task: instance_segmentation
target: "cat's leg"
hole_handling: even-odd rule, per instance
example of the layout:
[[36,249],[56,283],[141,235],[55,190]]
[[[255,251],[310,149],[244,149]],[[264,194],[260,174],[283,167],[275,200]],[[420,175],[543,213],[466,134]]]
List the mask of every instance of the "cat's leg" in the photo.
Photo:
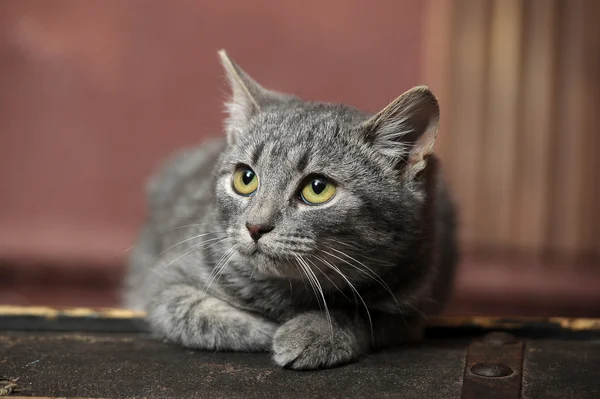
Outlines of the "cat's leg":
[[331,325],[326,315],[321,312],[314,311],[300,314],[279,327],[273,339],[274,360],[278,365],[295,369],[311,369],[332,367],[352,362],[372,349],[385,347],[405,342],[415,342],[422,339],[425,324],[423,318],[372,312],[370,320],[366,317],[335,311],[330,312],[331,316]]
[[187,285],[174,285],[158,293],[148,305],[148,321],[153,332],[170,341],[192,348],[213,350],[254,351],[267,351],[271,349],[273,334],[279,325],[258,315],[235,308],[225,301],[208,295],[194,287]]
[[368,351],[371,346],[372,340],[368,323],[358,316],[350,316],[342,312],[330,311],[331,322],[323,312],[313,311],[300,314],[283,324],[276,332],[273,341],[273,359],[278,365],[295,369],[311,369],[331,367],[351,362]]

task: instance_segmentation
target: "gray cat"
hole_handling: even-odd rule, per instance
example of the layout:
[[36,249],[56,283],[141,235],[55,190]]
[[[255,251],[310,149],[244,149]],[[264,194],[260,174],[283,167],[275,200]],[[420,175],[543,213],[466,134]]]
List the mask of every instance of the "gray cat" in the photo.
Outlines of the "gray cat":
[[426,316],[439,311],[450,292],[457,255],[455,236],[455,211],[443,183],[437,158],[431,153],[439,124],[438,100],[426,86],[407,91],[374,116],[345,105],[310,102],[263,88],[222,52],[218,52],[233,93],[227,106],[226,139],[206,143],[202,148],[186,150],[172,158],[148,183],[149,215],[130,260],[123,305],[147,311],[149,326],[156,335],[187,347],[210,350],[272,351],[274,361],[281,366],[297,369],[324,368],[349,363],[370,350],[420,338]]

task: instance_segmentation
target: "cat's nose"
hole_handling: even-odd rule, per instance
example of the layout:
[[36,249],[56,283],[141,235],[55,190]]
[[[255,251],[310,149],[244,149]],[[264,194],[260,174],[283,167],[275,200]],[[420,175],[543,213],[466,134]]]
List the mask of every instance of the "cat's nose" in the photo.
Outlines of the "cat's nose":
[[275,226],[265,225],[254,225],[247,223],[246,222],[246,226],[253,240],[256,242],[265,234],[273,230]]

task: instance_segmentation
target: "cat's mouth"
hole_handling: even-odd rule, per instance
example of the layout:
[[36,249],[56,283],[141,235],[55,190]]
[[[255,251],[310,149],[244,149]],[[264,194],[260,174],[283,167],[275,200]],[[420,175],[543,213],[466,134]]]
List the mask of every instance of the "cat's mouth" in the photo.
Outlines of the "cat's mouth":
[[275,252],[272,248],[267,245],[259,244],[252,244],[250,245],[242,245],[238,247],[238,251],[244,256],[251,258],[256,258],[265,261],[270,261],[274,263],[281,262],[285,262],[295,258],[293,256],[278,252]]
[[293,254],[281,253],[274,253],[272,249],[266,245],[253,245],[243,246],[238,247],[238,252],[253,265],[256,272],[268,277],[302,278],[298,268],[296,258]]
[[249,244],[242,244],[237,246],[237,251],[244,256],[249,257],[257,256],[257,255],[263,253],[261,252],[265,252],[256,244],[253,243]]

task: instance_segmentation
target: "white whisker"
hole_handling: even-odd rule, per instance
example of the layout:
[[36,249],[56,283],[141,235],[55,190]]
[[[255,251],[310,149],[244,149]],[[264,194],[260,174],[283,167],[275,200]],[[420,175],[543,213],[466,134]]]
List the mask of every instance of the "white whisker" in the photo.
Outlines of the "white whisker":
[[192,223],[194,224],[189,224],[178,226],[168,229],[164,230],[160,230],[159,233],[164,235],[165,234],[182,229],[193,227],[200,227],[203,225],[199,223]]
[[[213,241],[213,239],[209,240],[207,240],[195,245],[191,247],[191,249],[179,256],[175,259],[169,262],[165,267],[166,268],[168,267],[182,258],[195,251],[199,249],[203,249],[202,245],[206,244],[206,242],[211,241]],[[205,248],[208,248],[228,239],[228,237],[224,237],[219,239],[219,241]]]
[[426,320],[430,319],[428,318],[429,317],[414,305],[410,303],[404,303],[411,308],[415,311],[422,317]]
[[356,262],[367,270],[367,271],[362,270],[361,268],[327,251],[322,251],[325,253],[345,263],[359,271],[361,271],[370,277],[381,285],[392,297],[398,308],[400,307],[396,297],[387,283],[378,275],[371,269],[363,263],[352,257],[343,252],[331,247],[327,246],[329,249],[339,253],[343,255]]
[[366,303],[363,298],[358,291],[350,281],[343,273],[342,271],[322,257],[316,255],[312,255],[315,257],[333,270],[341,276],[346,282],[351,289],[358,297],[362,303],[364,307],[367,314],[371,333],[373,342],[375,341],[373,326],[371,315]]
[[330,326],[331,339],[333,342],[333,326],[331,316],[328,308],[323,289],[317,277],[310,267],[301,256],[298,256],[298,260],[305,266],[307,272],[311,274],[317,287],[324,304],[326,316]]
[[[218,234],[216,233],[203,233],[205,234],[200,234],[183,240],[169,247],[156,256],[155,259],[159,258],[167,252],[184,243],[196,239],[212,234]],[[216,239],[224,238],[223,234],[221,237],[217,237],[217,238],[204,241],[202,243],[213,241]]]
[[301,262],[299,258],[299,256],[294,254],[295,259],[298,264],[300,267],[301,272],[301,276],[306,276],[309,283],[314,293],[318,303],[320,310],[323,311],[323,308],[321,304],[320,299],[316,291],[316,288],[313,281],[305,269],[305,267]]
[[[375,259],[371,257],[366,256],[363,254],[373,251],[373,249],[370,249],[365,251],[361,251],[361,257],[367,260],[373,261],[374,262],[378,265],[389,266],[395,266],[395,263],[387,261],[383,261],[379,259]],[[348,247],[353,250],[356,250],[356,246],[333,238],[327,238],[324,240],[333,242]],[[328,247],[333,249],[330,245]]]
[[[216,278],[215,283],[217,283],[217,285],[220,278],[220,277],[223,273],[223,272],[226,268],[231,262],[235,256],[235,251],[233,251],[223,264],[217,274],[216,273]],[[233,248],[237,248],[235,245]]]
[[198,249],[199,249],[204,242],[201,243],[193,246],[192,246],[190,250],[187,251],[173,260],[168,263],[165,267],[166,268],[167,268],[171,265],[179,260],[184,257]]
[[249,278],[250,278],[251,281],[257,268],[256,263],[253,267],[252,271]]
[[236,245],[234,245],[222,255],[220,259],[215,267],[211,273],[211,277],[208,284],[206,285],[205,292],[203,298],[208,294],[211,287],[213,283],[224,270],[225,268],[233,258],[235,254]]
[[323,275],[342,295],[343,296],[350,301],[350,298],[348,298],[341,288],[340,289],[330,277],[324,272],[309,258],[306,258],[305,261],[310,262],[310,263],[313,267],[314,268],[320,271]]

